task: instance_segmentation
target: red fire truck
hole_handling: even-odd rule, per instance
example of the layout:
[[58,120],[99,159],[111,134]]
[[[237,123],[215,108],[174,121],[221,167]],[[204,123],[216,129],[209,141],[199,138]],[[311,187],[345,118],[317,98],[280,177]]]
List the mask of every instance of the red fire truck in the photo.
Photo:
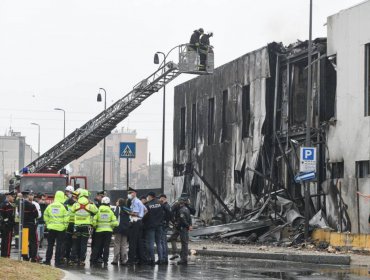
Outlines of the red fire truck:
[[48,202],[52,202],[56,191],[64,191],[67,185],[71,185],[76,189],[80,188],[87,189],[87,176],[69,176],[66,174],[40,173],[25,173],[14,178],[10,180],[10,185],[9,189],[17,192],[21,192],[25,190],[31,190],[35,193],[42,193],[46,195]]

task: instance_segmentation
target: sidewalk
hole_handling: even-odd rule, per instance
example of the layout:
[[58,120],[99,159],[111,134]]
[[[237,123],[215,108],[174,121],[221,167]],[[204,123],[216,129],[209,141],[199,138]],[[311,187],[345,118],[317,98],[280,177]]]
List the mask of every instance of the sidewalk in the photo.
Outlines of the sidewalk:
[[201,240],[190,242],[189,247],[192,253],[193,254],[232,257],[241,257],[257,259],[263,259],[309,263],[328,264],[335,265],[370,266],[370,255],[353,252],[352,251],[342,252],[337,251],[330,253],[326,251],[320,251],[313,247],[305,248],[264,246],[250,245],[240,245],[218,242],[207,240]]

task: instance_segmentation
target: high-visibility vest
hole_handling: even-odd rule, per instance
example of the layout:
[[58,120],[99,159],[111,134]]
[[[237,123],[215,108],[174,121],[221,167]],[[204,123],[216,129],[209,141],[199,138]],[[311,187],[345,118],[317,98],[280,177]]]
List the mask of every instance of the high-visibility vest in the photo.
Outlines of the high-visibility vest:
[[86,197],[82,197],[78,199],[78,202],[73,205],[71,209],[72,213],[75,215],[74,222],[76,226],[83,225],[92,225],[92,218],[98,211],[97,207],[94,204],[90,203]]
[[94,217],[93,221],[93,225],[96,229],[96,232],[112,232],[114,227],[118,227],[118,222],[116,217],[110,207],[106,205],[101,205],[99,208],[98,212]]
[[69,214],[67,210],[63,204],[59,202],[55,201],[54,202],[46,207],[44,214],[44,220],[48,229],[51,230],[62,231],[66,230],[68,224],[69,218]]
[[69,199],[67,199],[64,204],[66,206],[69,213],[69,223],[74,223],[75,221],[75,214],[76,213],[72,212],[72,208],[73,204],[72,205],[68,203]]

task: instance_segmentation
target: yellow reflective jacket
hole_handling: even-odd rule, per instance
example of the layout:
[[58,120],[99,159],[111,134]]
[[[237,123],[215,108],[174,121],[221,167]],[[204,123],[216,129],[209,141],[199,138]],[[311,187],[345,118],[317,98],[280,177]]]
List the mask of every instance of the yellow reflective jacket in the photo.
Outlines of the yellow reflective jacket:
[[64,204],[67,209],[69,213],[69,223],[74,223],[75,221],[75,214],[76,213],[72,212],[72,207],[75,203],[75,202],[72,198],[68,198],[64,203]]
[[92,218],[98,211],[97,207],[93,204],[88,202],[90,201],[85,197],[80,197],[76,203],[72,206],[71,211],[75,216],[74,222],[76,226],[83,225],[92,225]]
[[67,229],[69,218],[69,214],[63,203],[64,201],[64,193],[61,191],[57,191],[54,198],[54,202],[47,206],[44,213],[44,219],[47,229],[52,230],[60,231],[64,231]]
[[98,212],[94,217],[93,221],[93,225],[96,229],[96,232],[112,232],[114,228],[118,226],[118,222],[116,217],[110,207],[106,205],[101,205],[99,208]]

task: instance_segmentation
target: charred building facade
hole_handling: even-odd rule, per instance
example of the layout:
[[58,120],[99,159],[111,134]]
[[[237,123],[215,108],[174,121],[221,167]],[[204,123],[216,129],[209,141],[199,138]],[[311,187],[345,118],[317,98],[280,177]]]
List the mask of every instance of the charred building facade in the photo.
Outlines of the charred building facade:
[[[293,182],[299,163],[297,156],[298,145],[305,137],[307,81],[307,42],[301,42],[286,48],[274,43],[245,55],[216,69],[212,76],[202,76],[175,87],[174,146],[174,165],[177,189],[190,193],[201,218],[209,221],[214,216],[224,211],[214,193],[218,194],[231,212],[242,214],[254,210],[273,192],[285,189],[285,195],[302,206],[302,192],[299,185]],[[313,118],[312,139],[320,142],[322,138],[321,127],[334,115],[333,104],[335,98],[335,72],[332,65],[326,57],[326,40],[315,40],[314,47],[312,114]],[[324,204],[324,198],[319,196],[320,189],[315,188],[319,191],[313,193],[316,199],[312,205],[312,214]],[[321,165],[319,174],[325,171],[325,167]],[[318,183],[325,178],[318,176]],[[201,176],[193,175],[196,170]]]
[[[210,223],[215,217],[228,221],[233,216],[243,216],[261,211],[271,201],[278,205],[284,199],[293,202],[295,210],[304,216],[304,191],[302,185],[295,182],[294,177],[299,171],[299,150],[305,143],[307,103],[311,109],[312,123],[310,131],[312,145],[316,147],[318,156],[315,180],[309,182],[309,216],[313,217],[317,212],[326,217],[330,227],[339,231],[368,232],[368,211],[356,195],[356,191],[370,192],[369,164],[370,150],[369,96],[370,42],[368,34],[362,37],[356,32],[352,41],[341,37],[339,30],[343,30],[344,21],[348,22],[349,15],[341,12],[341,16],[333,16],[328,20],[329,35],[327,51],[327,38],[314,39],[312,59],[312,99],[307,101],[307,80],[308,42],[298,42],[286,47],[276,43],[272,43],[215,69],[214,75],[197,77],[176,87],[174,105],[174,162],[175,188],[177,193],[185,192],[189,194],[200,218]],[[343,85],[350,84],[351,72],[365,68],[365,72],[359,71],[366,80],[355,87],[356,91],[349,93]],[[350,51],[358,52],[358,41],[361,46],[361,55],[354,56],[356,63],[352,62]],[[352,123],[357,121],[354,134],[349,133]],[[370,26],[369,20],[364,11],[363,20]],[[370,11],[370,0],[363,5]],[[349,163],[342,163],[347,156]],[[365,88],[365,100],[361,88]],[[353,98],[359,102],[351,104]],[[359,17],[358,11],[352,14]],[[362,147],[356,146],[358,140]],[[362,111],[365,106],[365,117]],[[346,29],[356,27],[351,25]]]

